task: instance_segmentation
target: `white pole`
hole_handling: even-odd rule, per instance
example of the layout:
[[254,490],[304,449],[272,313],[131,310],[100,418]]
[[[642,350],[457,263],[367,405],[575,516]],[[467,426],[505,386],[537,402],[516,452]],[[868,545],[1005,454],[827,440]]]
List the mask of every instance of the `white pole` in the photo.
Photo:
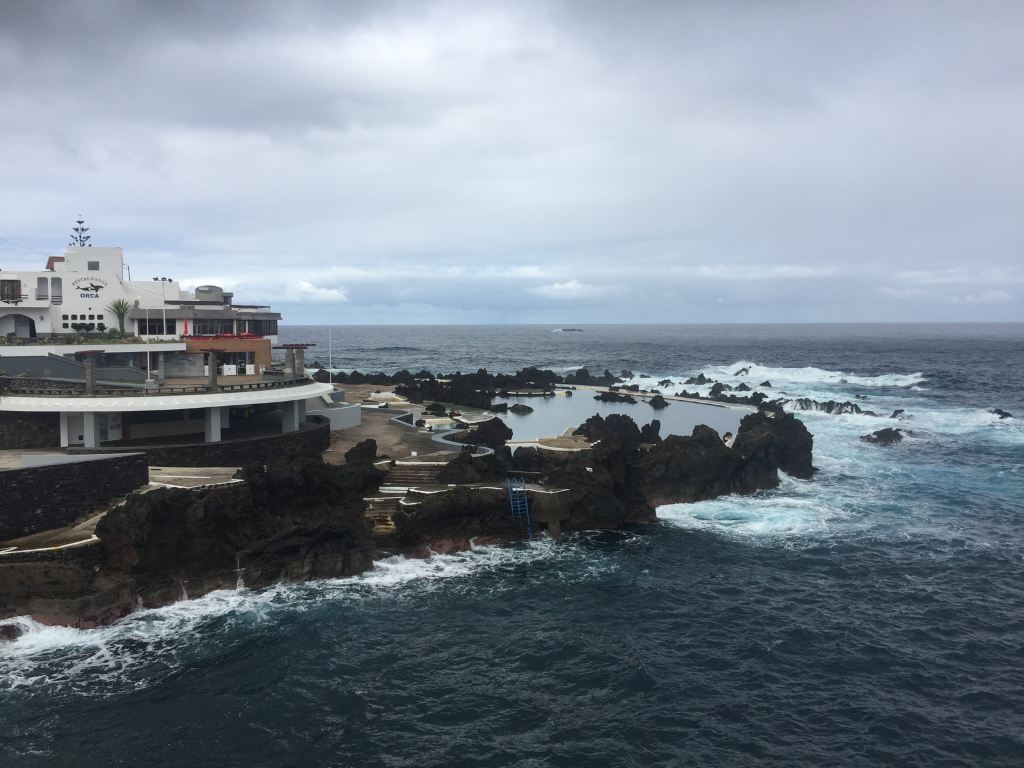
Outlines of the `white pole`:
[[[151,365],[151,354],[149,346],[149,338],[147,338],[147,380],[152,378]],[[149,316],[149,308],[146,306],[146,327],[147,337],[151,335],[151,330]]]
[[329,370],[333,373],[333,353],[332,332],[329,326]]

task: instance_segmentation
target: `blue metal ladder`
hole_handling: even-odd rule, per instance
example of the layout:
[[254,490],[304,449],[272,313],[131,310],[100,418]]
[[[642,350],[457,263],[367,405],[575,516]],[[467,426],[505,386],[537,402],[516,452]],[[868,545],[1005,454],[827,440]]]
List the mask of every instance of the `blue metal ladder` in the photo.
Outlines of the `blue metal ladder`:
[[529,507],[525,479],[512,477],[505,480],[505,485],[508,497],[510,509],[513,519],[520,519],[525,520],[528,536],[528,538],[532,538],[532,524],[529,511]]

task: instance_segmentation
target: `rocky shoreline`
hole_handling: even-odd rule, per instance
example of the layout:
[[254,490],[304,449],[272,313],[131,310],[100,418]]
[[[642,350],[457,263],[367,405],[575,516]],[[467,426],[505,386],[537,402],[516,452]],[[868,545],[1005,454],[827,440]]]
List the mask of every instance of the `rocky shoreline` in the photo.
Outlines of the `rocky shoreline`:
[[[478,458],[465,451],[443,468],[439,481],[451,487],[396,515],[394,532],[382,537],[370,534],[364,499],[374,493],[385,477],[372,439],[349,451],[344,465],[331,465],[307,456],[285,457],[269,465],[243,468],[240,483],[195,491],[166,488],[135,494],[104,517],[97,528],[97,543],[43,554],[6,556],[0,565],[0,619],[27,614],[44,623],[88,627],[109,623],[141,607],[154,607],[224,588],[263,588],[279,582],[353,576],[372,568],[376,552],[422,555],[465,549],[475,544],[508,542],[524,538],[524,528],[510,516],[502,483],[508,476],[526,476],[537,490],[537,528],[556,526],[565,532],[656,522],[655,508],[661,504],[696,501],[733,493],[747,494],[779,485],[779,471],[810,480],[813,437],[795,417],[761,412],[746,416],[731,447],[711,428],[698,426],[690,436],[661,436],[657,420],[641,429],[627,416],[592,417],[576,431],[593,444],[585,450],[559,455],[521,446],[514,453],[501,444],[493,454]],[[558,489],[554,517],[545,517],[543,489]]]

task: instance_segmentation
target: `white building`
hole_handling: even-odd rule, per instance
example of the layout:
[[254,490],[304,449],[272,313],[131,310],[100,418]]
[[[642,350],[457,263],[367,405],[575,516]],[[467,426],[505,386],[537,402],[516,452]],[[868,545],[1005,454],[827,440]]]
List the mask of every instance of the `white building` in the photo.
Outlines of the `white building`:
[[184,291],[176,280],[161,276],[146,280],[125,280],[122,248],[106,247],[69,247],[63,256],[49,257],[44,271],[0,271],[0,336],[28,338],[52,335],[74,335],[120,328],[120,319],[108,308],[117,300],[126,300],[131,307],[124,320],[124,332],[146,338],[177,338],[183,335],[210,336],[225,334],[248,334],[276,341],[278,316],[265,306],[233,304],[233,295],[215,286],[201,286],[193,292]]
[[[147,281],[125,280],[122,249],[101,247],[70,247],[62,257],[50,257],[43,271],[0,271],[0,427],[6,412],[9,423],[17,423],[17,414],[33,414],[44,423],[59,424],[59,445],[99,448],[107,444],[144,444],[148,441],[220,442],[227,430],[251,438],[273,423],[272,432],[293,432],[305,428],[307,406],[337,429],[359,424],[359,406],[346,405],[332,386],[307,379],[301,349],[289,349],[286,365],[273,369],[270,350],[277,337],[279,315],[266,306],[233,304],[233,295],[216,286],[201,286],[193,292],[184,291],[176,281],[162,276]],[[121,299],[128,304],[122,318],[110,308]]]

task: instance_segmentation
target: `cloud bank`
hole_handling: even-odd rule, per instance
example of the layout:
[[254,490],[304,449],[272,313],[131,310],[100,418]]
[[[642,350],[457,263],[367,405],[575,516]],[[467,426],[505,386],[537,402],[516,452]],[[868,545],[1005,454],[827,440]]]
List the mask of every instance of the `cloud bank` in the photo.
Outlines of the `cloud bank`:
[[[25,3],[0,1],[0,169],[0,238],[46,253],[61,252],[72,217],[85,214],[98,244],[122,245],[134,272],[223,284],[244,301],[271,301],[292,322],[730,322],[898,320],[1023,320],[1024,162],[1024,51],[1018,40],[1024,9],[1019,3],[605,3],[333,2]],[[0,240],[0,267],[34,266],[44,257]]]

